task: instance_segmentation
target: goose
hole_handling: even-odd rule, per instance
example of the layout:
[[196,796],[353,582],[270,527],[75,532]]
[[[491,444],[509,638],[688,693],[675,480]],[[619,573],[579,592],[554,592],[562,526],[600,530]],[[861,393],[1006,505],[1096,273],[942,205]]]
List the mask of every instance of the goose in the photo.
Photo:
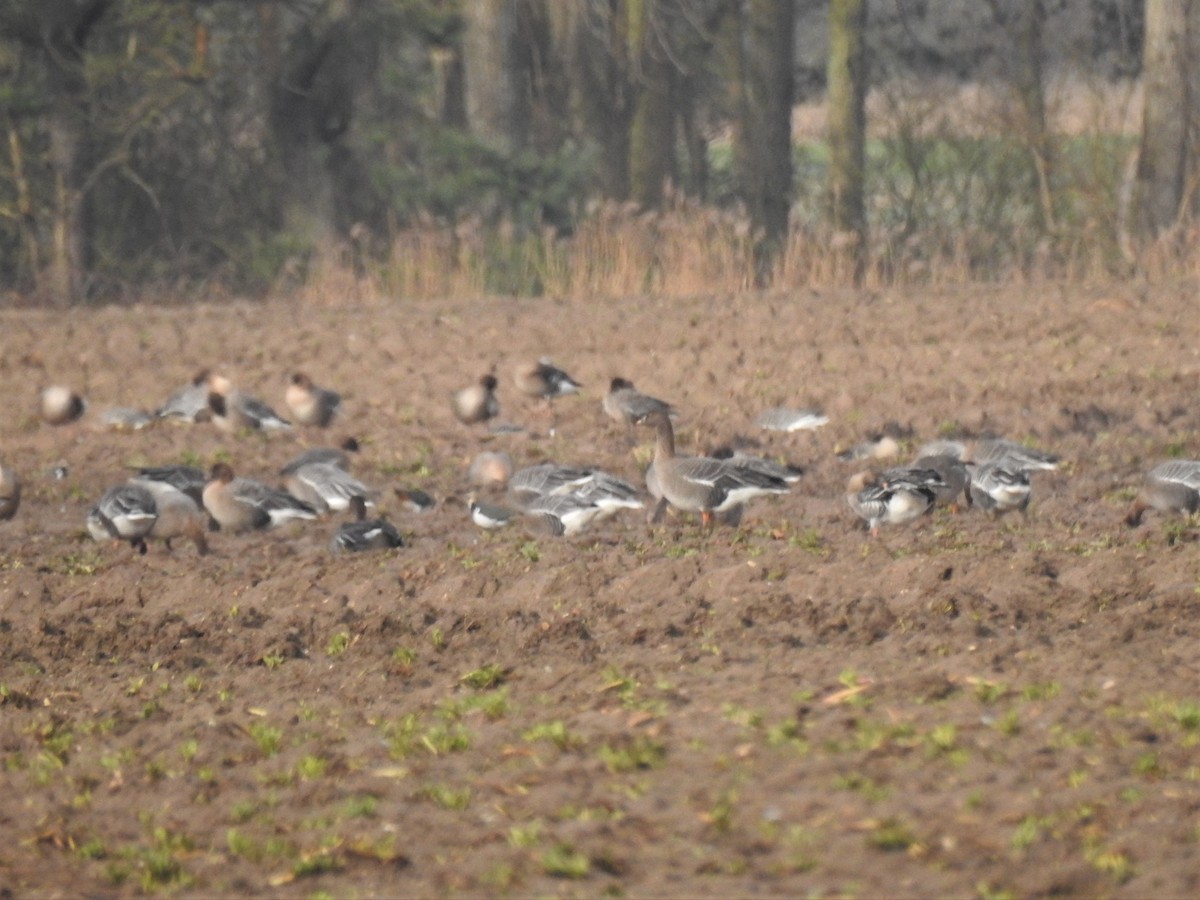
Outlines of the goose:
[[478,381],[453,393],[451,397],[451,409],[456,418],[462,423],[468,425],[483,423],[499,415],[500,411],[499,402],[495,395],[498,383],[494,375],[489,373],[480,377]]
[[188,538],[194,543],[199,555],[207,555],[208,549],[205,533],[208,522],[208,515],[199,501],[190,493],[183,491],[166,481],[134,476],[127,484],[142,488],[149,492],[154,500],[157,517],[145,537],[163,541],[167,549],[171,551],[171,541],[176,538]]
[[935,503],[938,489],[944,486],[941,476],[934,469],[894,468],[880,473],[870,469],[857,473],[849,479],[847,486],[847,500],[852,510],[867,523],[871,536],[877,537],[882,524],[900,525],[914,521],[929,511]]
[[202,493],[204,507],[221,528],[234,532],[275,527],[296,519],[316,519],[317,513],[311,506],[285,492],[270,487],[252,479],[236,477],[231,467],[224,462],[213,466],[209,480]]
[[155,412],[156,418],[176,420],[193,423],[209,415],[208,396],[210,392],[209,382],[212,373],[207,369],[202,369],[193,378],[191,382],[174,392]]
[[631,427],[635,425],[640,418],[655,410],[662,410],[670,414],[674,413],[673,407],[665,401],[638,391],[630,380],[615,376],[611,381],[609,390],[602,399],[602,406],[604,413],[618,423],[623,423]]
[[1170,460],[1159,464],[1146,473],[1143,485],[1125,518],[1126,524],[1133,528],[1139,525],[1146,509],[1155,509],[1160,511],[1193,515],[1200,511],[1200,460]]
[[600,506],[590,500],[575,494],[541,496],[533,501],[525,511],[535,528],[556,536],[571,536],[583,530],[593,521],[603,515],[604,511]]
[[931,469],[937,472],[942,479],[943,485],[934,486],[936,504],[948,506],[956,512],[960,498],[964,499],[964,505],[969,507],[972,502],[969,486],[971,478],[968,466],[956,456],[948,454],[918,456],[911,464],[912,468]]
[[505,527],[512,522],[519,513],[514,509],[485,502],[481,503],[473,495],[468,498],[468,510],[474,523],[484,529],[493,530]]
[[339,526],[331,541],[330,548],[334,553],[361,552],[379,549],[389,549],[404,546],[403,538],[394,526],[385,519],[379,518],[370,520],[366,519],[367,508],[363,497],[356,495],[350,499],[350,509],[355,517],[354,521],[344,523]]
[[20,505],[21,489],[20,481],[14,471],[0,463],[0,521],[10,520],[14,517]]
[[787,493],[789,484],[780,478],[736,465],[728,461],[705,457],[676,456],[674,432],[669,414],[662,410],[655,410],[640,419],[640,423],[656,430],[656,439],[654,463],[656,481],[665,500],[680,510],[700,512],[704,526],[712,526],[715,513],[719,513],[762,495]]
[[317,463],[329,463],[349,472],[351,466],[351,454],[359,452],[361,448],[359,441],[351,436],[345,438],[335,447],[316,447],[310,448],[300,453],[281,468],[279,472],[280,476],[285,476],[308,464]]
[[757,418],[757,423],[762,429],[789,433],[804,430],[815,430],[827,424],[829,420],[827,415],[816,409],[797,409],[778,407],[764,410]]
[[159,482],[164,483],[186,494],[202,505],[202,492],[208,481],[206,474],[197,467],[186,465],[171,465],[167,466],[143,467],[138,469],[132,480],[143,482]]
[[70,388],[62,385],[52,385],[42,390],[39,397],[39,409],[41,417],[47,424],[58,426],[69,424],[80,419],[88,407],[84,398]]
[[972,440],[939,440],[925,444],[918,452],[918,456],[930,456],[947,455],[955,457],[966,463],[982,464],[995,463],[1010,472],[1043,470],[1047,471],[1056,470],[1061,460],[1057,455],[1004,438],[983,438]]
[[320,514],[349,510],[351,498],[358,496],[363,498],[366,506],[373,506],[373,491],[344,469],[332,462],[311,462],[290,470],[283,477],[283,487],[291,495],[307,504]]
[[530,397],[544,399],[548,402],[553,398],[577,393],[582,386],[563,370],[555,366],[549,358],[543,357],[535,363],[526,363],[518,365],[514,370],[513,377],[514,384],[520,392]]
[[129,483],[109,488],[86,516],[86,526],[92,538],[100,542],[109,539],[128,541],[142,556],[147,552],[145,540],[159,516],[153,494],[145,487]]
[[227,391],[211,390],[208,396],[208,404],[213,422],[223,431],[231,433],[241,430],[274,430],[291,429],[291,423],[281,417],[263,401],[233,388],[229,387]]
[[305,426],[328,427],[340,408],[342,398],[337,392],[317,386],[306,374],[298,372],[291,375],[284,395],[285,405],[295,422]]
[[1031,498],[1030,472],[1026,469],[1015,467],[1010,469],[1006,464],[991,462],[980,465],[968,464],[970,474],[968,490],[970,500],[994,518],[1015,509],[1025,513]]

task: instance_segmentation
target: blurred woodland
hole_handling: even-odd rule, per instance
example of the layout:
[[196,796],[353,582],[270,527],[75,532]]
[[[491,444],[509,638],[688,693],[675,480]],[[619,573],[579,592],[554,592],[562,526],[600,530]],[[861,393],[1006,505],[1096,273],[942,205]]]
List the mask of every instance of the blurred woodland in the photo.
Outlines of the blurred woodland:
[[[500,294],[681,292],[845,281],[876,282],[1114,275],[1185,254],[1196,164],[1191,59],[1200,60],[1200,0],[300,0],[0,0],[0,103],[6,140],[0,156],[0,302],[53,304],[367,287],[388,298],[473,290]],[[803,128],[796,110],[821,109],[819,126]]]

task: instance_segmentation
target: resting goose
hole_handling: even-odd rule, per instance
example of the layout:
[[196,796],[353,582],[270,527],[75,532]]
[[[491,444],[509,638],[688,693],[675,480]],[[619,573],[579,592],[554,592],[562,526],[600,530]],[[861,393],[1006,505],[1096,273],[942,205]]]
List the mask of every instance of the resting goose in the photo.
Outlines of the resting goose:
[[549,495],[538,498],[530,504],[526,511],[536,529],[541,530],[556,536],[571,536],[583,530],[594,520],[603,515],[604,511],[600,506],[590,500],[575,494]]
[[1011,468],[1007,465],[993,462],[980,465],[969,464],[970,477],[968,487],[969,498],[992,518],[1015,509],[1025,513],[1031,498],[1030,471],[1017,467]]
[[500,406],[495,394],[498,383],[496,377],[489,373],[479,378],[477,382],[454,392],[451,396],[451,406],[453,414],[462,423],[468,425],[482,423],[499,415]]
[[306,374],[297,372],[291,376],[284,397],[286,406],[294,421],[305,426],[327,427],[339,410],[342,400],[340,394],[331,390],[317,386]]
[[41,391],[39,399],[39,408],[42,419],[48,424],[56,426],[64,425],[77,421],[87,409],[87,403],[80,395],[67,386],[53,385]]
[[714,515],[761,495],[787,493],[789,484],[782,479],[753,469],[740,467],[729,461],[705,457],[676,456],[674,431],[669,414],[662,410],[655,410],[640,419],[640,423],[656,430],[654,465],[658,488],[666,501],[680,510],[699,512],[705,525],[712,526]]
[[355,521],[344,523],[339,526],[331,541],[330,548],[334,553],[353,552],[362,552],[379,549],[389,549],[404,546],[403,538],[394,526],[384,518],[366,520],[366,505],[362,497],[356,495],[350,499],[350,509],[355,517]]
[[21,490],[20,481],[13,470],[0,464],[0,521],[12,519],[15,515],[20,505]]
[[847,500],[852,510],[866,522],[873,537],[877,537],[882,524],[906,524],[919,518],[931,509],[936,499],[938,489],[945,487],[941,477],[934,469],[914,468],[894,468],[880,473],[873,470],[860,472],[851,477],[847,485]]
[[234,532],[275,527],[295,519],[316,519],[316,512],[312,507],[289,494],[248,478],[237,478],[228,464],[219,463],[213,466],[210,478],[202,493],[204,507],[221,528]]
[[673,415],[674,410],[667,402],[636,390],[632,382],[620,377],[615,377],[611,380],[609,389],[602,401],[602,407],[605,413],[615,421],[632,427],[643,417],[653,411],[661,410]]
[[581,385],[563,370],[555,366],[549,358],[543,357],[535,363],[527,363],[519,365],[515,368],[513,375],[514,384],[520,392],[530,397],[544,399],[548,401],[556,397],[577,393]]
[[311,462],[292,469],[283,476],[283,487],[289,494],[309,505],[320,514],[343,511],[350,508],[351,500],[354,496],[363,497],[366,506],[372,506],[374,492],[351,474],[333,462]]

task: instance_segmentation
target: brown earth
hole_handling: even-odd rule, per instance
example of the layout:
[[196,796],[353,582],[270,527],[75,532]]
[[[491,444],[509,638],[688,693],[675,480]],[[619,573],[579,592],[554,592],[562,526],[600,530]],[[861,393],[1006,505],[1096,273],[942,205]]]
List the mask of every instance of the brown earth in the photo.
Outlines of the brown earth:
[[[25,503],[0,534],[0,897],[139,893],[299,895],[1196,895],[1200,828],[1200,557],[1195,524],[1153,514],[1135,531],[1120,522],[1144,468],[1169,455],[1200,456],[1196,285],[1035,287],[580,303],[496,300],[365,306],[261,304],[0,313],[0,457],[24,476]],[[808,469],[790,495],[753,504],[740,526],[705,532],[684,516],[654,527],[632,512],[574,540],[478,530],[465,515],[466,463],[482,448],[508,450],[520,465],[544,459],[596,464],[635,480],[649,453],[601,415],[599,397],[616,373],[681,408],[680,449],[694,452],[740,435]],[[267,479],[300,448],[351,432],[367,442],[354,471],[370,485],[420,485],[442,501],[424,516],[382,502],[411,545],[385,554],[330,556],[331,521],[244,537],[213,534],[211,555],[153,545],[145,558],[85,537],[87,508],[132,465],[229,459],[239,473]],[[834,455],[889,422],[911,430],[904,453],[924,439],[958,433],[1001,433],[1063,454],[1060,471],[1036,474],[1029,518],[945,512],[870,540],[841,497],[853,465]],[[223,437],[208,425],[107,433],[96,425],[104,407],[156,404],[207,364],[281,405],[285,374],[300,368],[346,394],[346,414],[334,432]],[[447,394],[496,364],[504,416],[533,432],[488,436],[451,420]],[[557,428],[508,384],[514,363],[547,354],[586,384],[585,394],[556,403]],[[54,429],[32,416],[36,388],[57,381],[84,388],[93,406],[82,424]],[[823,405],[832,422],[817,434],[765,435],[751,424],[762,407]]]

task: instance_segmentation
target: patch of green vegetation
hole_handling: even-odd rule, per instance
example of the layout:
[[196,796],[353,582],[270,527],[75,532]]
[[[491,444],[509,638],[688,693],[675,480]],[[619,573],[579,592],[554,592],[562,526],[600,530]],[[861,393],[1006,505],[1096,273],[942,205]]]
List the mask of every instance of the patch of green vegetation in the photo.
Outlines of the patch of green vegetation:
[[579,852],[569,845],[560,843],[546,850],[541,857],[541,864],[544,873],[552,877],[571,879],[581,879],[587,877],[591,868],[591,863],[587,856]]
[[272,757],[278,754],[282,746],[283,733],[281,729],[272,726],[264,722],[257,721],[251,723],[247,730],[265,757]]
[[467,673],[460,678],[461,682],[477,690],[484,690],[496,687],[503,683],[506,677],[506,672],[504,668],[496,664],[489,664]]
[[664,765],[666,754],[665,745],[661,742],[643,735],[639,735],[619,745],[605,743],[597,753],[611,773],[621,773],[644,769],[653,769]]
[[456,811],[464,810],[469,806],[472,794],[469,787],[458,789],[442,784],[427,784],[417,792],[417,797],[429,800],[441,808]]
[[880,850],[891,852],[906,851],[918,843],[915,833],[910,826],[896,818],[887,818],[876,824],[868,833],[867,839],[870,846]]
[[890,789],[867,776],[860,773],[844,773],[835,777],[832,784],[835,789],[856,792],[873,803],[887,799],[890,795]]
[[332,657],[341,655],[348,649],[352,642],[351,634],[347,631],[344,630],[336,632],[330,636],[325,649],[326,655]]
[[525,741],[532,742],[545,741],[551,743],[560,750],[565,751],[579,746],[583,742],[580,738],[572,733],[560,719],[535,725],[523,732],[522,737]]

